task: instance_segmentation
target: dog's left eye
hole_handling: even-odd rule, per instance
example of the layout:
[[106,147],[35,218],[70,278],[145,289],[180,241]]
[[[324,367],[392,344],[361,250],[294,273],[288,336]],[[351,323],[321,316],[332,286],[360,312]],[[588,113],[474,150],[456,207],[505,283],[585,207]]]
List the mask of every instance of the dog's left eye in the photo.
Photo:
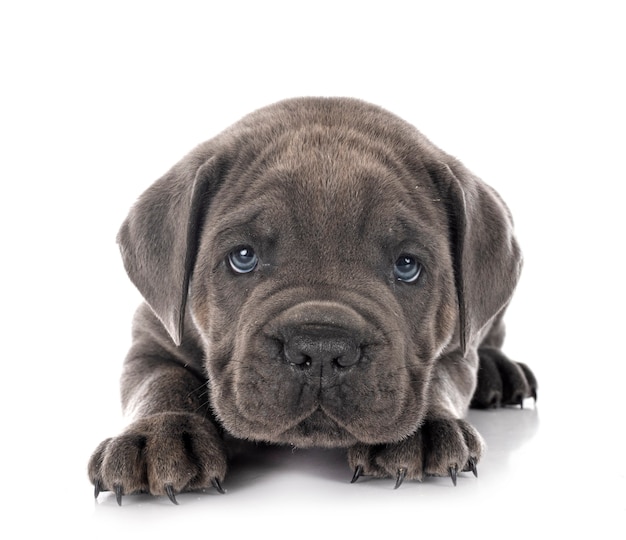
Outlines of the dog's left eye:
[[422,265],[412,255],[402,254],[396,261],[394,267],[394,274],[397,279],[402,282],[411,283],[416,281],[420,275],[422,270]]
[[254,270],[258,263],[258,258],[253,249],[248,246],[243,246],[235,249],[229,253],[228,258],[231,267],[236,273],[243,274],[248,273]]

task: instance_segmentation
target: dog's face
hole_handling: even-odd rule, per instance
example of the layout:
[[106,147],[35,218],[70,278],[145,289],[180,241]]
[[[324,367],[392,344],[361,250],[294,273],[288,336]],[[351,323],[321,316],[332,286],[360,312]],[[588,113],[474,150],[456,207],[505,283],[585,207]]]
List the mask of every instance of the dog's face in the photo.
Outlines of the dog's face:
[[[204,347],[212,408],[226,430],[237,437],[305,446],[339,446],[362,442],[372,444],[398,441],[412,433],[436,406],[429,391],[434,366],[445,354],[459,361],[478,344],[482,329],[509,301],[519,272],[520,258],[507,211],[497,195],[406,123],[382,109],[353,100],[302,99],[284,102],[253,113],[225,132],[197,148],[143,194],[122,227],[118,238],[128,273],[177,345],[191,332],[201,337]],[[449,400],[469,401],[475,379],[456,369],[449,376],[468,378],[452,381]]]
[[214,409],[226,428],[236,436],[301,445],[345,445],[360,441],[372,443],[397,440],[413,432],[424,415],[431,364],[451,337],[457,317],[454,281],[444,207],[433,203],[435,195],[426,171],[419,177],[391,168],[355,141],[338,141],[336,136],[309,129],[274,142],[271,159],[229,180],[228,190],[216,197],[204,228],[192,284],[192,312],[197,326],[209,344],[207,361]]

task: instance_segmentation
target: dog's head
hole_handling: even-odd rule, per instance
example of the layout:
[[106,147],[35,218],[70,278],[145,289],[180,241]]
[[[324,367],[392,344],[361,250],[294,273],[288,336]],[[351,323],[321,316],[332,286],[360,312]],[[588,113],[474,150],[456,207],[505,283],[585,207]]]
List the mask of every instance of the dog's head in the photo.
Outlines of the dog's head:
[[127,218],[118,237],[127,271],[176,344],[181,341],[186,312],[204,343],[213,410],[228,432],[239,437],[292,444],[329,446],[396,441],[414,432],[428,410],[433,367],[444,351],[475,349],[482,329],[509,301],[519,273],[520,255],[512,234],[509,214],[497,195],[403,121],[381,109],[355,100],[298,98],[257,111],[193,151],[144,193]]

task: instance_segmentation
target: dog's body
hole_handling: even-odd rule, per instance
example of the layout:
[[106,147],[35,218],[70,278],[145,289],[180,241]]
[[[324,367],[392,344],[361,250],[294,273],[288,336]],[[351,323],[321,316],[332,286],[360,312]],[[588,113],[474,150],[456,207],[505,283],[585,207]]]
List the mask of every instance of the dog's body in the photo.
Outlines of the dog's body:
[[504,335],[502,317],[519,277],[521,258],[508,211],[497,194],[404,121],[377,107],[354,99],[293,99],[256,111],[185,157],[141,196],[117,236],[127,272],[146,300],[134,319],[134,342],[126,361],[122,384],[123,406],[135,419],[120,436],[102,442],[92,457],[88,472],[97,489],[115,490],[118,497],[138,491],[174,496],[177,492],[214,485],[219,489],[227,469],[224,436],[300,446],[346,447],[357,478],[360,474],[420,479],[426,475],[446,475],[475,468],[484,448],[480,435],[462,419],[471,401],[478,407],[517,404],[536,393],[536,382],[528,367],[508,360],[500,351]]

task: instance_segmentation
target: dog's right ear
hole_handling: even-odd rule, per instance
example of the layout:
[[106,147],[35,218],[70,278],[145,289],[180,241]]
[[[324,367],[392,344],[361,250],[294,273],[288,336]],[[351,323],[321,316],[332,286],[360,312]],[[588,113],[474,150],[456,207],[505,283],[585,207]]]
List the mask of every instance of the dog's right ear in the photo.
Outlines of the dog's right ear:
[[165,327],[175,344],[179,345],[182,339],[184,315],[189,284],[196,257],[199,238],[208,204],[222,181],[223,165],[217,157],[207,157],[192,153],[183,159],[142,194],[130,211],[117,236],[125,268],[130,278]]

